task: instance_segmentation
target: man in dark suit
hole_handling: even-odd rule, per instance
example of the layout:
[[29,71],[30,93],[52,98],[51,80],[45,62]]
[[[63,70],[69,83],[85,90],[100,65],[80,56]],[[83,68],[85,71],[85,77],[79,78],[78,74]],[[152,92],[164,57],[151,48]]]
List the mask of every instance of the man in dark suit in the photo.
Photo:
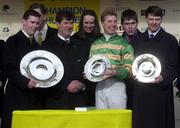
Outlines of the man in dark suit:
[[159,76],[155,77],[153,81],[149,83],[142,83],[135,80],[133,86],[133,100],[132,104],[133,114],[133,128],[175,128],[174,119],[174,111],[173,92],[173,88],[172,83],[176,76],[176,69],[178,50],[178,43],[175,37],[164,30],[161,26],[162,21],[163,17],[163,13],[162,9],[158,6],[149,6],[146,11],[146,19],[148,27],[144,33],[130,43],[133,45],[136,57],[142,54],[148,53],[154,55],[160,60],[161,64],[161,73]]
[[36,42],[40,45],[46,40],[51,37],[55,34],[57,34],[57,29],[51,27],[47,25],[47,10],[43,4],[37,3],[32,3],[34,4],[30,5],[29,9],[32,9],[36,11],[41,15],[39,28],[38,29],[34,35]]
[[[80,67],[79,66],[83,67],[83,59],[82,61],[79,55],[80,55],[78,48],[79,48],[72,38],[71,37],[72,32],[73,30],[74,16],[71,12],[65,11],[61,11],[59,12],[58,12],[56,17],[56,21],[58,28],[58,33],[44,43],[43,47],[47,50],[53,53],[58,57],[59,57],[62,62],[64,66],[64,75],[61,81],[55,86],[48,89],[41,90],[45,92],[46,93],[42,93],[44,98],[43,100],[45,109],[75,109],[75,107],[82,107],[87,105],[88,101],[88,96],[86,90],[84,92],[84,85],[82,81],[81,82],[82,77],[79,77],[83,75],[80,71]],[[47,96],[47,95],[51,95],[52,96]]]
[[37,107],[35,103],[35,98],[33,94],[36,87],[37,82],[34,80],[29,79],[22,75],[21,75],[19,66],[20,64],[21,59],[28,53],[33,50],[35,50],[39,48],[38,44],[34,42],[33,38],[34,34],[37,30],[39,27],[40,19],[41,15],[35,11],[33,10],[28,10],[24,13],[22,21],[22,29],[14,35],[8,38],[4,46],[3,55],[3,70],[5,74],[8,78],[9,80],[6,89],[5,95],[3,112],[2,125],[3,128],[11,128],[12,111],[17,110],[26,110],[37,109]]
[[[138,36],[142,33],[138,30],[137,26],[138,28],[138,17],[135,11],[130,9],[126,9],[128,10],[124,10],[121,15],[121,22],[123,30],[124,31],[122,36],[123,36],[130,44],[133,39],[138,38]],[[132,99],[133,79],[131,78],[127,78],[125,82],[126,82],[126,86],[127,98],[127,108],[131,109],[132,107]]]

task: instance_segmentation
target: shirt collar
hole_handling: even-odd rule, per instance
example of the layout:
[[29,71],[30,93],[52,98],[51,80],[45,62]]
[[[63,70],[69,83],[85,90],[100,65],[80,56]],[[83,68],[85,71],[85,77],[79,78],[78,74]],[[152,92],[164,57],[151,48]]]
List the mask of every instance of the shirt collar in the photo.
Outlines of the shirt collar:
[[70,36],[69,38],[65,38],[58,33],[57,35],[58,37],[66,42],[69,42],[70,40]]
[[21,30],[27,38],[33,38],[31,36],[26,33],[22,28]]
[[42,38],[44,41],[47,33],[48,27],[46,23],[43,28],[40,30],[36,31],[34,35],[36,39],[40,31],[42,34]]
[[151,36],[153,34],[155,37],[156,35],[159,31],[161,28],[160,26],[155,32],[150,32],[148,29],[148,34],[150,38],[150,34]]
[[111,35],[104,33],[103,34],[107,42],[112,36],[116,35],[115,34]]

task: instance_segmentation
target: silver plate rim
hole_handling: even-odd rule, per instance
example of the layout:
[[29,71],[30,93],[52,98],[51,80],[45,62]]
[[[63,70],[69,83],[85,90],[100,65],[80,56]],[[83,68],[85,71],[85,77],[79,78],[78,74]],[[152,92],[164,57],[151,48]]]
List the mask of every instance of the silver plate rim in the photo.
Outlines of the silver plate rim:
[[111,63],[109,59],[104,55],[99,54],[97,55],[93,55],[86,63],[84,67],[84,73],[86,77],[89,81],[96,82],[102,81],[103,80],[103,76],[102,75],[98,76],[94,77],[96,76],[92,76],[91,72],[89,70],[93,69],[91,67],[91,66],[94,61],[96,61],[101,60],[105,62],[106,68],[111,68]]
[[44,50],[36,50],[32,51],[28,53],[21,59],[20,66],[20,71],[22,75],[29,79],[35,79],[31,77],[28,73],[27,69],[26,69],[31,61],[36,58],[38,59],[39,58],[49,60],[52,64],[56,71],[56,74],[51,78],[53,79],[45,80],[46,81],[37,80],[38,82],[37,87],[42,88],[46,88],[54,86],[63,78],[64,72],[64,68],[63,64],[59,58],[54,54],[48,51]]
[[[133,62],[132,67],[132,71],[133,75],[135,75],[138,81],[144,83],[149,83],[153,82],[155,77],[159,76],[161,72],[161,64],[158,58],[155,56],[151,54],[146,54],[148,53],[140,55],[138,57],[137,56]],[[142,58],[143,59],[146,58],[150,58],[154,61],[155,65],[155,72],[152,76],[148,77],[145,77],[141,75],[140,74],[138,70],[138,60],[139,62]]]

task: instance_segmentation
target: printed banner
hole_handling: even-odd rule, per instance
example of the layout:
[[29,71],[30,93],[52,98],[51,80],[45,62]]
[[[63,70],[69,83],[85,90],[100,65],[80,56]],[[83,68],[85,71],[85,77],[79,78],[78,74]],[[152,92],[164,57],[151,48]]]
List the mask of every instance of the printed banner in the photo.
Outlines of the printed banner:
[[42,3],[47,7],[48,13],[48,24],[53,27],[56,27],[55,21],[56,13],[61,10],[67,10],[72,12],[75,16],[75,24],[74,28],[75,30],[77,26],[80,19],[80,16],[85,9],[93,9],[99,16],[100,4],[99,0],[94,1],[92,0],[24,0],[25,4],[25,9],[28,9],[31,4],[34,3]]

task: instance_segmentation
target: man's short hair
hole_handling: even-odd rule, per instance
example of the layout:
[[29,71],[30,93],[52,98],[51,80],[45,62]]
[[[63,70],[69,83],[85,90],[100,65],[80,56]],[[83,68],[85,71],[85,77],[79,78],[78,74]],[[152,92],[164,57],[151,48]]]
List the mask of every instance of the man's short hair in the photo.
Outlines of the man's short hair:
[[39,3],[34,3],[30,5],[29,9],[34,9],[32,10],[36,9],[40,9],[41,13],[44,15],[48,14],[47,13],[47,10],[43,4]]
[[56,16],[56,22],[60,23],[61,21],[65,19],[66,20],[70,20],[74,21],[75,17],[73,13],[69,11],[59,11]]
[[39,17],[40,19],[41,15],[39,13],[33,10],[30,9],[26,11],[25,12],[23,16],[23,19],[27,20],[29,17],[30,16],[32,16]]
[[162,9],[158,6],[151,6],[147,8],[146,11],[146,15],[145,13],[146,18],[147,18],[149,14],[153,16],[160,16],[162,18],[163,17],[163,13]]
[[127,20],[135,20],[138,24],[138,18],[137,14],[134,10],[130,9],[126,9],[128,10],[123,11],[121,15],[121,23],[122,25],[124,21]]
[[104,10],[101,15],[101,22],[103,22],[104,21],[106,16],[113,16],[117,17],[117,13],[115,11],[111,10]]

